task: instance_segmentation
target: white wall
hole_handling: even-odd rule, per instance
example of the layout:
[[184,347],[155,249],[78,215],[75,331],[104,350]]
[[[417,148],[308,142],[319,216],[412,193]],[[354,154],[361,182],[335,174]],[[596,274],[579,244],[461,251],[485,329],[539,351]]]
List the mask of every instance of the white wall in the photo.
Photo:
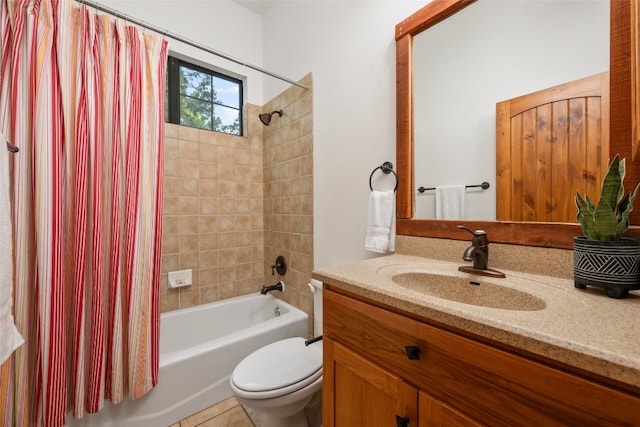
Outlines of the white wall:
[[[395,25],[426,4],[428,1],[275,1],[264,16],[264,67],[279,71],[297,80],[309,72],[313,72],[314,122],[314,248],[315,268],[373,256],[363,249],[368,200],[370,193],[368,180],[372,170],[386,160],[395,161]],[[265,98],[269,99],[282,90],[280,84],[270,79],[265,81]],[[392,187],[393,181],[380,179],[375,188],[381,191]]]
[[[229,0],[97,0],[98,3],[175,34],[256,66],[261,66],[263,61],[262,28],[262,17]],[[262,105],[268,101],[263,98],[263,74],[177,41],[169,39],[171,54],[181,54],[193,59],[222,69],[238,78],[246,78],[245,97],[248,103]]]

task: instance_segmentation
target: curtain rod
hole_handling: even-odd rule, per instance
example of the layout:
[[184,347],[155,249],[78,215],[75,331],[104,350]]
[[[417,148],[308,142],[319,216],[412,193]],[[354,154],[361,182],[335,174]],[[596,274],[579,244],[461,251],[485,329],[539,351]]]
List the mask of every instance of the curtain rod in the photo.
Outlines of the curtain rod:
[[309,89],[300,83],[270,71],[243,61],[221,52],[210,48],[206,46],[173,33],[127,15],[116,10],[102,5],[93,1],[87,0],[77,0],[82,4],[95,9],[125,20],[126,21],[150,30],[209,53],[254,70],[302,88]]

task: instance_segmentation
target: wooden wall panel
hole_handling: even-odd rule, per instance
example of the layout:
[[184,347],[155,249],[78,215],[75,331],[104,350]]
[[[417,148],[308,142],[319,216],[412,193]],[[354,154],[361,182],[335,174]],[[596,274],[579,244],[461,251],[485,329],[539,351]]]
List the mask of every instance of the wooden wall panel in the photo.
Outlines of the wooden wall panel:
[[[560,222],[565,221],[557,212],[565,212],[572,208],[573,204],[570,198],[564,197],[559,197],[560,194],[571,194],[575,185],[570,185],[571,176],[576,175],[566,171],[573,166],[569,162],[569,133],[566,125],[563,126],[558,126],[555,130],[552,155],[555,160],[552,165],[551,170],[553,178],[553,185],[556,190],[551,196],[549,201],[551,212],[551,221]],[[552,112],[552,121],[559,124],[568,122],[569,118],[568,111],[568,106],[566,102],[557,101],[553,103]]]

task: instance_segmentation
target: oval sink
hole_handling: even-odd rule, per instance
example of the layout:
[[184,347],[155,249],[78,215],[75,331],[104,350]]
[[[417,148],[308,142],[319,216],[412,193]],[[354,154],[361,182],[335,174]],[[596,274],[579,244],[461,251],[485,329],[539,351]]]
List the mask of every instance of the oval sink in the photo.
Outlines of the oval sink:
[[522,311],[537,311],[546,308],[546,303],[542,299],[528,293],[482,280],[449,276],[420,272],[408,272],[394,275],[392,279],[395,283],[408,289],[433,296],[439,298],[466,304],[483,307]]

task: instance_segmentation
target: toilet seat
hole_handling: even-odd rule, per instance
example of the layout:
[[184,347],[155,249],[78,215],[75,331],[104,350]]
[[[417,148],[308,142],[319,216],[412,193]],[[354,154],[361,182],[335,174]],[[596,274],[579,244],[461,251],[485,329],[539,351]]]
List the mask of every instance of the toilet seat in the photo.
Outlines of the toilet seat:
[[301,389],[313,383],[322,377],[322,341],[305,346],[305,338],[297,337],[275,342],[259,349],[249,355],[238,364],[231,375],[231,384],[235,392],[244,397],[255,399],[265,399],[284,395]]

